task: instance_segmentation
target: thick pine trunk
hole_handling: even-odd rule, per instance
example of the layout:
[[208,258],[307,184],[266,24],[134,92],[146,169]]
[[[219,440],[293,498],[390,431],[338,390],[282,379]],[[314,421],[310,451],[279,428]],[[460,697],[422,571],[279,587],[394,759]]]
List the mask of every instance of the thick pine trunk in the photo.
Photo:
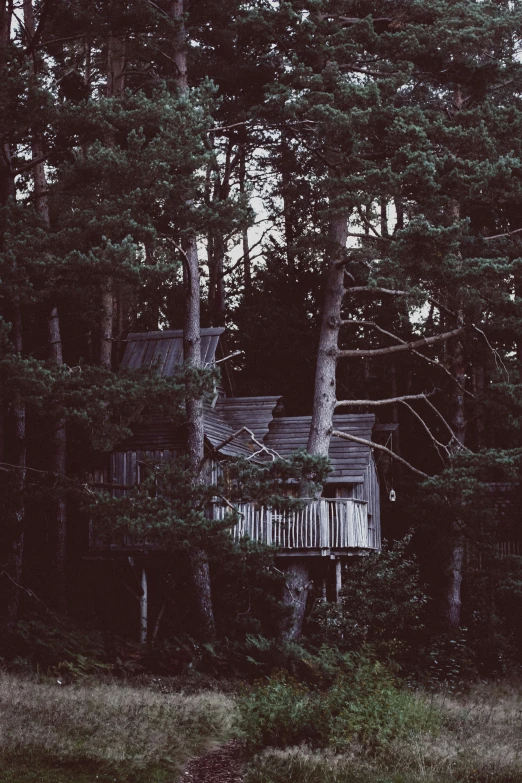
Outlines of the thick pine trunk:
[[282,638],[288,641],[295,640],[299,638],[301,634],[306,611],[306,607],[309,590],[311,586],[310,569],[306,560],[291,562],[285,567],[285,583],[283,601],[290,611],[285,626],[282,631]]
[[[201,368],[201,331],[200,308],[201,297],[199,264],[196,237],[188,231],[183,238],[185,304],[183,338],[184,361],[196,368]],[[197,608],[201,637],[208,642],[215,638],[216,632],[213,608],[208,555],[203,547],[194,547],[189,552],[189,563]],[[195,484],[200,481],[204,457],[204,421],[203,402],[201,398],[187,400],[187,453]],[[184,22],[184,0],[175,0],[170,5],[171,17],[177,24],[174,40],[174,58],[177,69],[177,83],[179,91],[184,94],[188,89],[186,51],[186,34]]]
[[[307,449],[310,454],[318,456],[328,456],[336,399],[336,371],[341,311],[344,292],[344,256],[346,247],[348,214],[342,213],[332,221],[330,237],[331,245],[331,257],[327,269],[320,338],[316,369],[313,412]],[[286,584],[284,594],[284,602],[290,611],[290,619],[283,635],[286,639],[296,639],[300,636],[305,615],[308,592],[311,585],[309,566],[305,560],[297,563],[289,563],[286,569]]]
[[312,419],[307,451],[313,455],[328,456],[333,417],[336,401],[336,373],[339,333],[341,318],[341,310],[344,293],[344,269],[343,262],[346,245],[348,214],[342,213],[333,220],[331,230],[332,255],[328,265],[326,276],[326,287],[323,305],[322,320],[316,370]]

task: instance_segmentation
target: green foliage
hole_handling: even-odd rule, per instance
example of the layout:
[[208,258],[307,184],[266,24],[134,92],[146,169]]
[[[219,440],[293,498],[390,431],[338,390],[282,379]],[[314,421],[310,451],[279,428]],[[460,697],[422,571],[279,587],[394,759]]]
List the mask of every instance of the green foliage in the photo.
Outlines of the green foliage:
[[414,556],[407,551],[412,537],[408,536],[401,541],[385,544],[382,552],[369,554],[363,557],[353,558],[343,572],[343,585],[340,603],[318,602],[311,616],[311,640],[337,646],[342,651],[360,651],[369,645],[382,660],[388,659],[405,666],[411,665],[411,658],[419,653],[417,648],[422,635],[428,599],[420,578],[418,565]]
[[252,750],[267,747],[283,748],[304,743],[313,747],[340,750],[355,742],[372,749],[382,748],[398,737],[406,737],[412,730],[436,726],[436,717],[428,711],[424,705],[410,694],[399,690],[389,672],[380,664],[360,657],[346,655],[343,659],[343,666],[333,683],[325,689],[310,687],[282,672],[257,685],[239,700],[239,730]]
[[297,452],[289,460],[277,459],[264,463],[258,463],[245,460],[230,461],[225,466],[223,473],[216,484],[204,481],[200,470],[194,470],[185,456],[158,463],[149,463],[146,477],[139,486],[127,491],[124,497],[112,497],[107,493],[96,493],[95,498],[87,498],[86,507],[101,534],[119,536],[127,534],[139,540],[148,539],[170,552],[192,546],[202,546],[207,549],[212,549],[212,537],[236,524],[239,515],[232,505],[221,521],[213,520],[209,510],[214,499],[225,496],[235,501],[255,500],[260,503],[282,508],[294,508],[301,502],[286,495],[285,489],[302,482],[316,488],[329,470],[328,460]]

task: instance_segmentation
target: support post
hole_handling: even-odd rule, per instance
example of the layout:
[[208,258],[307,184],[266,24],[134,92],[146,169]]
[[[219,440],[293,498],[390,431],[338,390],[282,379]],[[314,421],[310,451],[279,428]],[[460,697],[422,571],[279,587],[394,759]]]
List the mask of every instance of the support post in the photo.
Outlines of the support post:
[[143,566],[141,573],[141,586],[140,609],[140,644],[147,644],[148,630],[148,584],[145,566]]
[[335,562],[335,597],[336,603],[341,604],[342,577],[342,566],[341,559],[337,558]]

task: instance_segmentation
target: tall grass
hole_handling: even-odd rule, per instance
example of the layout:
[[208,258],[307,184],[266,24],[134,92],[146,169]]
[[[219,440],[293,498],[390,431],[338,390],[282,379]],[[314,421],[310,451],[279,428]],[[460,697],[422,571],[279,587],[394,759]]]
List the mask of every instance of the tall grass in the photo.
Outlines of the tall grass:
[[478,686],[465,694],[448,696],[443,694],[424,698],[426,709],[434,709],[442,718],[436,732],[413,730],[376,751],[370,752],[355,741],[340,754],[329,750],[314,750],[305,745],[280,749],[267,748],[249,763],[244,783],[522,783],[522,683],[497,685],[491,683]]
[[76,781],[89,772],[88,781],[105,776],[112,781],[151,781],[167,778],[171,781],[182,763],[190,756],[200,752],[213,741],[228,736],[234,719],[234,704],[230,698],[220,693],[204,692],[198,694],[164,693],[147,688],[126,686],[114,682],[77,684],[62,686],[57,682],[40,682],[0,672],[0,781],[27,781],[38,770],[37,781]]

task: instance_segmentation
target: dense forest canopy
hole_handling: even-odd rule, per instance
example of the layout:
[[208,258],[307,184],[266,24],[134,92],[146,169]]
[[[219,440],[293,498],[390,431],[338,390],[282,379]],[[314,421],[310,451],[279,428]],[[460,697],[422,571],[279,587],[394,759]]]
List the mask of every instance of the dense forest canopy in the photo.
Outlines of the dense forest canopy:
[[[381,422],[401,424],[391,443],[399,502],[387,514],[392,535],[421,522],[420,548],[438,546],[446,562],[445,617],[450,627],[460,625],[460,584],[467,539],[487,536],[492,482],[518,482],[522,415],[522,122],[521,3],[504,0],[251,0],[116,0],[2,0],[0,7],[0,93],[2,124],[0,167],[0,472],[3,614],[9,628],[16,622],[24,585],[38,586],[58,611],[66,610],[67,570],[80,549],[76,523],[95,460],[123,440],[144,411],[166,412],[188,423],[188,483],[197,494],[203,445],[202,400],[216,382],[198,356],[200,327],[226,326],[230,376],[239,395],[283,394],[289,414],[314,414],[308,451],[319,458],[328,455],[333,412],[376,412]],[[184,328],[186,364],[173,379],[118,370],[129,331]],[[191,550],[196,569],[209,567],[200,544]]]

